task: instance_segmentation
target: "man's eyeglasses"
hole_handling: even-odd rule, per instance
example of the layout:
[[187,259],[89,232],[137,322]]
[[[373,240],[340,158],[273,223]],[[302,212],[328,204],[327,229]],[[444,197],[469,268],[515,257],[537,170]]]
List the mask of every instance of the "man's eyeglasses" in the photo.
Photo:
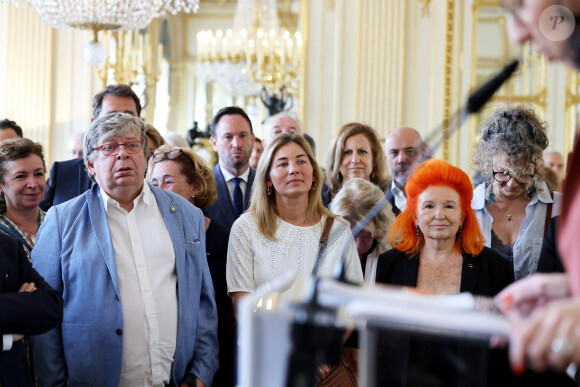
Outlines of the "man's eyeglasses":
[[177,158],[182,153],[182,149],[177,148],[170,151],[158,154],[153,157],[153,163],[157,163],[164,160],[173,160]]
[[119,144],[115,143],[105,144],[94,148],[94,150],[99,150],[106,156],[117,155],[119,151],[121,146],[123,146],[128,154],[134,154],[140,152],[142,149],[143,141],[132,141],[125,143]]
[[507,183],[513,178],[517,183],[522,184],[526,184],[530,183],[533,179],[535,175],[527,175],[517,176],[507,171],[500,172],[492,171],[492,174],[495,180],[500,183]]

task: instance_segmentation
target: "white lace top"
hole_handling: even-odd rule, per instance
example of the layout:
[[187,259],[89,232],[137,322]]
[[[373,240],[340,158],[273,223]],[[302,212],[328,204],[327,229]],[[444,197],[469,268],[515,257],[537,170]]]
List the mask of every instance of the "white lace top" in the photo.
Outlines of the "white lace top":
[[[298,227],[279,219],[279,224],[275,234],[277,241],[270,240],[260,234],[253,213],[245,213],[234,222],[231,230],[228,248],[226,274],[228,289],[228,293],[239,292],[251,292],[259,286],[291,270],[297,271],[300,275],[310,275],[317,257],[319,243],[326,217],[324,215],[320,222],[310,227]],[[346,275],[349,280],[359,283],[363,281],[362,271],[355,243],[348,223],[342,219],[336,219],[332,226],[319,270],[320,275],[326,277],[330,276],[334,270],[335,264],[339,259],[344,248],[348,249],[346,268]]]

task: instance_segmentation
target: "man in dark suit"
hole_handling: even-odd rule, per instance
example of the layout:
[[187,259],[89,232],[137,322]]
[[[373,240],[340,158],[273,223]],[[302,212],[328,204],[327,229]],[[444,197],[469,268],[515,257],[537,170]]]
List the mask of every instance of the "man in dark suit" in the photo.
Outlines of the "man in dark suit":
[[409,127],[399,127],[390,133],[385,140],[385,144],[384,151],[388,168],[393,179],[392,183],[387,192],[387,198],[391,204],[395,215],[397,215],[405,209],[406,204],[405,187],[406,181],[412,171],[424,158],[426,154],[426,148],[423,143],[420,133],[414,129]]
[[[83,193],[91,187],[91,179],[85,168],[83,157],[61,162],[55,162],[52,166],[46,188],[44,200],[41,202],[40,207],[43,211],[47,211],[51,207],[69,200]],[[120,84],[115,85],[110,85],[95,95],[93,102],[93,115],[91,122],[98,118],[113,112],[120,112],[129,114],[139,117],[141,110],[141,106],[139,98],[131,89],[128,85]]]
[[0,351],[0,385],[7,386],[34,386],[31,373],[27,363],[26,346],[23,342],[23,335],[34,335],[44,333],[54,328],[62,322],[63,310],[63,301],[61,296],[45,282],[43,278],[34,270],[21,243],[10,236],[0,233],[0,335],[2,339],[2,347]]
[[211,143],[214,150],[219,154],[219,164],[214,167],[213,171],[217,182],[218,198],[216,202],[206,210],[209,217],[230,229],[235,220],[248,208],[252,186],[256,171],[250,168],[249,163],[253,145],[255,139],[251,122],[244,110],[238,107],[233,106],[223,108],[216,113],[211,124]]

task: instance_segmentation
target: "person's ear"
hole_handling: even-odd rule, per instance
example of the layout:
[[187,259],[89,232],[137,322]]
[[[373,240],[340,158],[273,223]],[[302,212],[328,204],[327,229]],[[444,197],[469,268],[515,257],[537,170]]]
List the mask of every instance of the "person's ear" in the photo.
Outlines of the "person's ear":
[[218,152],[217,143],[217,142],[214,137],[210,137],[210,142],[214,151]]
[[91,156],[87,157],[87,169],[91,175],[96,176],[95,170],[94,168],[94,164],[91,160],[90,157]]

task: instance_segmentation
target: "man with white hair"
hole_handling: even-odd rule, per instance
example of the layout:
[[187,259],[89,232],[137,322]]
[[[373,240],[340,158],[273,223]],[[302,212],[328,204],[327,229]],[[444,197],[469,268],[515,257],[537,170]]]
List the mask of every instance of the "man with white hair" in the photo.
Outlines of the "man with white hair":
[[68,139],[67,152],[69,159],[74,159],[83,157],[82,145],[84,134],[84,132],[73,133]]
[[262,143],[264,150],[274,138],[283,133],[302,134],[302,127],[297,117],[288,112],[280,112],[280,113],[267,117],[264,122],[264,137]]
[[47,333],[33,338],[38,378],[41,385],[154,386],[207,387],[211,385],[218,363],[217,316],[214,292],[206,257],[204,216],[201,211],[177,194],[149,185],[144,179],[149,154],[145,125],[139,118],[127,113],[110,113],[94,121],[84,139],[84,162],[96,183],[84,194],[50,209],[39,231],[32,257],[33,265],[52,287],[64,296],[63,324]]

